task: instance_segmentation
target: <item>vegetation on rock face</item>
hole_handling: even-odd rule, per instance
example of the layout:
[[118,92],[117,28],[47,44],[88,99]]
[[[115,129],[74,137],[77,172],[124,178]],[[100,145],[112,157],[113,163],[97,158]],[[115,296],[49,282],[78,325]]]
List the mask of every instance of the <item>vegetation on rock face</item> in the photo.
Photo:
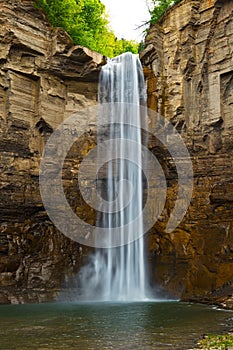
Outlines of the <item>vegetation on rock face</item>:
[[175,4],[181,1],[182,0],[151,0],[151,7],[150,11],[151,17],[150,23],[153,24],[157,22],[159,20],[166,10],[166,9]]
[[36,6],[45,12],[53,26],[64,28],[74,41],[75,44],[84,46],[103,54],[109,57],[113,57],[127,51],[137,53],[139,44],[133,40],[129,41],[124,39],[118,40],[109,26],[108,18],[106,12],[105,5],[99,0],[37,0]]

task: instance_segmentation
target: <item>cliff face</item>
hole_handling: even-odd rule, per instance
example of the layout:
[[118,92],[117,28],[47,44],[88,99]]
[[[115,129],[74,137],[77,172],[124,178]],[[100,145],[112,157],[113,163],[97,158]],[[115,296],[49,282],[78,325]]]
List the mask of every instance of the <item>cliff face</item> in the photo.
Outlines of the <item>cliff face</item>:
[[[158,24],[151,27],[146,38],[146,48],[141,56],[148,82],[148,91],[149,107],[167,117],[183,137],[192,159],[194,171],[194,191],[190,207],[179,227],[170,234],[165,233],[164,228],[169,215],[165,214],[172,212],[177,192],[176,175],[171,175],[168,181],[168,199],[164,214],[149,235],[149,247],[153,281],[161,285],[169,292],[185,298],[210,297],[232,294],[233,286],[233,167],[232,159],[233,149],[232,120],[233,106],[233,1],[215,0],[184,0],[168,10]],[[150,146],[156,155],[158,151],[152,139]],[[168,157],[159,155],[165,165],[168,161]]]
[[[152,26],[146,38],[146,48],[141,56],[148,82],[148,95],[149,107],[169,119],[182,136],[192,159],[194,171],[194,192],[188,212],[179,227],[171,233],[166,233],[165,228],[177,198],[177,176],[175,166],[165,149],[153,137],[149,141],[150,149],[158,158],[167,176],[167,198],[166,207],[157,223],[148,235],[148,243],[152,282],[161,286],[170,294],[185,298],[212,298],[232,294],[233,272],[233,192],[232,166],[233,140],[232,132],[233,61],[232,57],[233,39],[233,5],[230,1],[198,0],[185,0],[168,10],[157,26]],[[66,32],[51,27],[44,15],[33,7],[33,1],[0,0],[1,19],[0,36],[1,40],[0,61],[0,151],[1,160],[0,223],[0,302],[43,301],[53,297],[67,274],[78,271],[86,252],[84,248],[59,233],[49,220],[43,207],[39,190],[39,166],[44,144],[52,132],[62,121],[73,113],[96,104],[98,73],[104,61],[102,56],[82,47],[74,46]],[[67,156],[63,171],[63,177],[67,198],[74,211],[92,225],[95,221],[95,213],[82,201],[77,189],[78,164],[96,142],[95,127],[92,122],[89,130]]]
[[[101,66],[104,62],[103,56],[82,47],[74,46],[68,35],[62,29],[53,29],[43,14],[38,10],[34,8],[33,1],[4,0],[0,2],[1,19],[0,34],[1,45],[0,56],[0,146],[1,166],[0,217],[0,302],[18,302],[28,300],[39,300],[48,299],[48,293],[53,298],[53,293],[63,280],[67,272],[77,271],[82,257],[83,248],[58,232],[48,219],[43,207],[39,191],[39,169],[40,159],[45,142],[54,129],[67,117],[81,109],[96,104],[98,74]],[[80,147],[79,154],[85,154],[95,141],[94,136],[90,133]],[[73,186],[77,172],[65,174],[66,189]],[[82,213],[82,206],[75,202],[74,207]]]

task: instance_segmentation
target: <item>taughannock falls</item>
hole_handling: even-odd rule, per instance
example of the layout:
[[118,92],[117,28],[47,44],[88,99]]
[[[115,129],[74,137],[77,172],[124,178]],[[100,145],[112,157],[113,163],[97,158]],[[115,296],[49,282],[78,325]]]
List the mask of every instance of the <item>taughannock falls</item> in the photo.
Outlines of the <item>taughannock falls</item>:
[[[97,230],[99,225],[106,228],[106,239],[110,248],[97,250],[90,263],[81,270],[81,278],[82,298],[92,300],[133,301],[145,300],[147,283],[145,265],[144,232],[142,211],[143,207],[143,161],[141,120],[143,116],[140,106],[145,100],[145,83],[141,64],[138,57],[128,52],[111,60],[102,68],[99,85],[99,101],[103,107],[100,115],[99,142],[106,141],[107,153],[106,159],[106,149],[98,153],[100,164],[103,158],[108,160],[105,178],[105,190],[102,189],[102,194],[106,199],[104,203],[100,201],[97,219]],[[104,136],[102,136],[104,127],[105,125]]]
[[[185,217],[171,233],[166,228],[178,197],[180,208],[186,200],[185,191],[183,197],[179,197],[177,169],[171,155],[161,142],[149,132],[146,141],[150,152],[157,158],[165,176],[167,188],[165,205],[157,221],[144,236],[144,248],[138,243],[137,252],[147,260],[147,274],[143,278],[143,272],[138,272],[138,280],[147,279],[149,284],[162,295],[180,299],[219,303],[226,306],[232,305],[233,257],[233,206],[232,155],[233,151],[232,120],[232,82],[233,2],[224,0],[183,0],[169,9],[157,24],[151,26],[145,40],[145,48],[140,57],[146,82],[148,107],[154,112],[149,119],[149,129],[153,131],[157,115],[161,115],[172,124],[184,141],[190,155],[193,166],[193,196]],[[79,127],[86,126],[87,130],[70,149],[64,162],[62,172],[63,187],[68,202],[74,213],[84,221],[93,226],[100,220],[114,221],[119,219],[111,215],[101,218],[83,199],[78,186],[78,177],[80,165],[89,152],[97,146],[97,121],[89,120],[89,116],[82,111],[96,107],[101,66],[108,67],[105,57],[84,47],[74,46],[69,36],[61,29],[53,29],[42,12],[34,7],[34,1],[1,0],[0,57],[0,154],[1,158],[0,227],[0,303],[21,303],[54,300],[66,281],[75,276],[87,265],[89,256],[98,257],[91,249],[66,237],[53,225],[43,206],[39,189],[39,170],[43,150],[48,139],[60,124],[74,113],[80,114]],[[102,268],[111,270],[110,260],[119,259],[123,266],[132,254],[119,247],[120,253],[115,254],[114,247],[112,252],[100,257],[108,262]],[[125,285],[125,276],[119,273],[119,280],[111,280],[119,287]],[[113,163],[106,171],[115,171]],[[137,173],[136,178],[142,177],[144,187],[144,175]],[[183,158],[178,161],[185,164],[187,159]],[[106,193],[107,198],[111,198],[112,193]],[[122,181],[121,192],[126,184]]]

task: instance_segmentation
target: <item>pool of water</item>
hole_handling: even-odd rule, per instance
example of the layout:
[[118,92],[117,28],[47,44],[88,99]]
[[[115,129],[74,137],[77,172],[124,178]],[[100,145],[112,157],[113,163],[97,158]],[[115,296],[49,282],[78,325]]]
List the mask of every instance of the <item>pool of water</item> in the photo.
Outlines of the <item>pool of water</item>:
[[0,350],[65,350],[118,349],[138,349],[142,350],[159,349],[176,349],[185,350],[190,349],[203,334],[210,333],[223,332],[232,322],[232,313],[227,311],[219,310],[207,306],[175,302],[114,303],[91,303],[60,303],[25,305],[6,305],[0,306]]

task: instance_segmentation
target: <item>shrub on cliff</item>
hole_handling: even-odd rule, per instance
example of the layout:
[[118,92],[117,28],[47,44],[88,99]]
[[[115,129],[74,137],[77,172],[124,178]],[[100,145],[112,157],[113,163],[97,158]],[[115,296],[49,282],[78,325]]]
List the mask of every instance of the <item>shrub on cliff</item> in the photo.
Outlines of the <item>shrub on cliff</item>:
[[84,46],[110,57],[120,54],[126,51],[130,51],[137,54],[139,44],[133,41],[128,41],[124,39],[118,40],[109,26],[108,18],[106,12],[105,5],[99,0],[37,0],[37,7],[43,10],[47,15],[52,25],[56,27],[62,27],[67,31],[76,44]]
[[157,22],[159,20],[166,10],[166,9],[175,4],[181,1],[182,0],[151,0],[151,4],[150,9],[151,18],[150,23],[153,24]]

